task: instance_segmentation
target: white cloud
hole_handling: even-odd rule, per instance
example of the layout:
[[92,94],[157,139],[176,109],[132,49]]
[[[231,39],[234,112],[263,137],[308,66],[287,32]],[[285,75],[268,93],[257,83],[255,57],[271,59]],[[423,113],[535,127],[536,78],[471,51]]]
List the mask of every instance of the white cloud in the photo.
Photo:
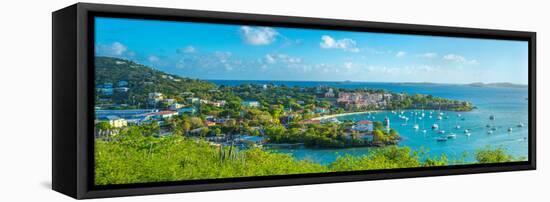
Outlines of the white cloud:
[[276,62],[276,60],[274,56],[270,54],[267,54],[265,57],[267,63],[268,63],[272,64]]
[[471,60],[464,57],[460,55],[454,54],[448,54],[443,57],[444,60],[455,62],[457,63],[468,64],[478,64],[477,60]]
[[430,59],[436,58],[438,55],[437,53],[429,52],[427,53],[421,54],[420,57]]
[[404,57],[407,53],[404,51],[398,51],[395,56],[398,57]]
[[345,62],[347,63],[344,63],[344,67],[349,70],[353,67],[353,63],[349,62]]
[[243,26],[240,28],[240,32],[243,39],[247,44],[254,45],[268,45],[275,41],[277,36],[280,34],[273,29],[268,27],[257,27]]
[[121,56],[127,52],[128,50],[127,46],[119,42],[113,42],[113,43],[105,45],[106,44],[99,44],[96,49],[96,53],[100,55],[113,56]]
[[357,45],[355,41],[351,39],[347,38],[339,39],[335,39],[332,37],[327,35],[323,35],[321,38],[320,47],[324,49],[342,49],[346,51],[355,52],[359,52],[359,49],[355,46]]
[[160,58],[156,56],[152,55],[148,57],[148,61],[152,63],[156,63],[160,61]]
[[198,50],[193,46],[188,46],[183,48],[177,49],[177,53],[194,53]]
[[232,71],[234,68],[233,63],[235,63],[235,61],[231,61],[230,59],[232,55],[232,53],[230,52],[216,51],[214,54],[220,64],[228,71]]
[[302,59],[298,57],[295,57],[284,54],[267,54],[265,57],[265,62],[270,64],[274,64],[280,62],[280,63],[291,64],[297,64],[302,62]]
[[127,47],[121,43],[119,42],[115,42],[111,45],[112,51],[113,49],[114,54],[118,55],[122,55],[123,53],[127,51]]

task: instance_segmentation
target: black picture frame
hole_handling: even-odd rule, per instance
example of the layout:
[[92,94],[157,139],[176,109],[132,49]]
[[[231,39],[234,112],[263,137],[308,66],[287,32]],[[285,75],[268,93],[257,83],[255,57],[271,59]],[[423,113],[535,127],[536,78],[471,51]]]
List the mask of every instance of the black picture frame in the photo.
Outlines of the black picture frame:
[[[52,189],[77,199],[202,191],[265,187],[387,179],[481,173],[527,170],[536,170],[536,32],[529,32],[436,26],[343,20],[220,12],[115,5],[78,3],[54,12],[52,16],[53,23],[52,30],[52,89]],[[529,106],[529,148],[527,161],[508,163],[457,165],[438,167],[361,171],[333,173],[238,178],[121,185],[97,186],[93,183],[94,163],[93,138],[94,102],[94,69],[93,65],[94,49],[93,20],[95,16],[182,21],[209,22],[233,24],[258,25],[375,32],[494,39],[516,40],[528,42],[529,72],[528,98]]]

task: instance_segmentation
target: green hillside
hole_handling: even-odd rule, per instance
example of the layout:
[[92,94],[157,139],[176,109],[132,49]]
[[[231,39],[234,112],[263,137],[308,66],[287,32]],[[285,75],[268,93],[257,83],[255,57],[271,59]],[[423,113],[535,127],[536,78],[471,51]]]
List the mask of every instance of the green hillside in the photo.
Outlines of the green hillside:
[[[180,102],[183,98],[179,95],[184,92],[192,92],[200,94],[216,87],[216,85],[211,83],[194,79],[185,78],[175,75],[165,73],[147,66],[142,65],[131,61],[117,58],[105,57],[95,57],[95,81],[96,87],[106,84],[112,84],[114,89],[112,95],[103,93],[96,93],[96,105],[106,108],[142,108],[147,107],[147,97],[149,93],[156,92],[162,92],[166,97],[175,99]],[[124,87],[128,88],[127,92],[120,90],[116,90]],[[127,82],[127,85],[119,85],[125,82]]]

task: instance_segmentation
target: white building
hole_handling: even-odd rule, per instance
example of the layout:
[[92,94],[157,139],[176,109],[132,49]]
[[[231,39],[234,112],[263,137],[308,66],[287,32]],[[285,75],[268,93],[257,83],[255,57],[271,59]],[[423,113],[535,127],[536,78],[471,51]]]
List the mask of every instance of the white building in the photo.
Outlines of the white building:
[[128,122],[124,119],[117,116],[107,116],[107,120],[109,124],[111,127],[116,128],[124,127],[128,125]]
[[352,128],[354,130],[361,132],[372,132],[374,130],[373,123],[371,121],[365,120],[360,120],[362,121],[358,121]]
[[185,105],[177,103],[174,103],[170,105],[169,108],[171,110],[176,110],[181,108],[185,106]]
[[260,107],[260,103],[257,101],[244,101],[240,103],[242,104],[241,105],[248,107]]

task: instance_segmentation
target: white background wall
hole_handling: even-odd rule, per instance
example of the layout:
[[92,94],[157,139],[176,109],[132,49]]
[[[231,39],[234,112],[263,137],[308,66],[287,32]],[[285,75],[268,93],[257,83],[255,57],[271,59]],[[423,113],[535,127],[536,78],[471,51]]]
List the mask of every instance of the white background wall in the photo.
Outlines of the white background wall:
[[[546,126],[550,120],[546,115],[550,112],[547,105],[550,101],[547,93],[550,81],[546,80],[549,75],[550,27],[547,22],[550,17],[546,1],[534,0],[511,1],[503,0],[493,2],[469,0],[452,1],[430,0],[408,0],[398,1],[390,0],[362,1],[340,0],[325,1],[273,0],[268,1],[254,0],[179,0],[150,0],[126,1],[95,1],[91,2],[223,11],[362,20],[469,27],[534,31],[538,32],[538,126],[538,171],[532,171],[391,180],[254,189],[118,198],[109,201],[277,201],[411,201],[520,201],[549,199],[550,175],[548,158],[550,147],[546,136],[549,130]],[[5,0],[0,2],[0,137],[0,201],[67,201],[71,199],[50,190],[51,182],[51,12],[74,3],[68,0],[43,1]]]

